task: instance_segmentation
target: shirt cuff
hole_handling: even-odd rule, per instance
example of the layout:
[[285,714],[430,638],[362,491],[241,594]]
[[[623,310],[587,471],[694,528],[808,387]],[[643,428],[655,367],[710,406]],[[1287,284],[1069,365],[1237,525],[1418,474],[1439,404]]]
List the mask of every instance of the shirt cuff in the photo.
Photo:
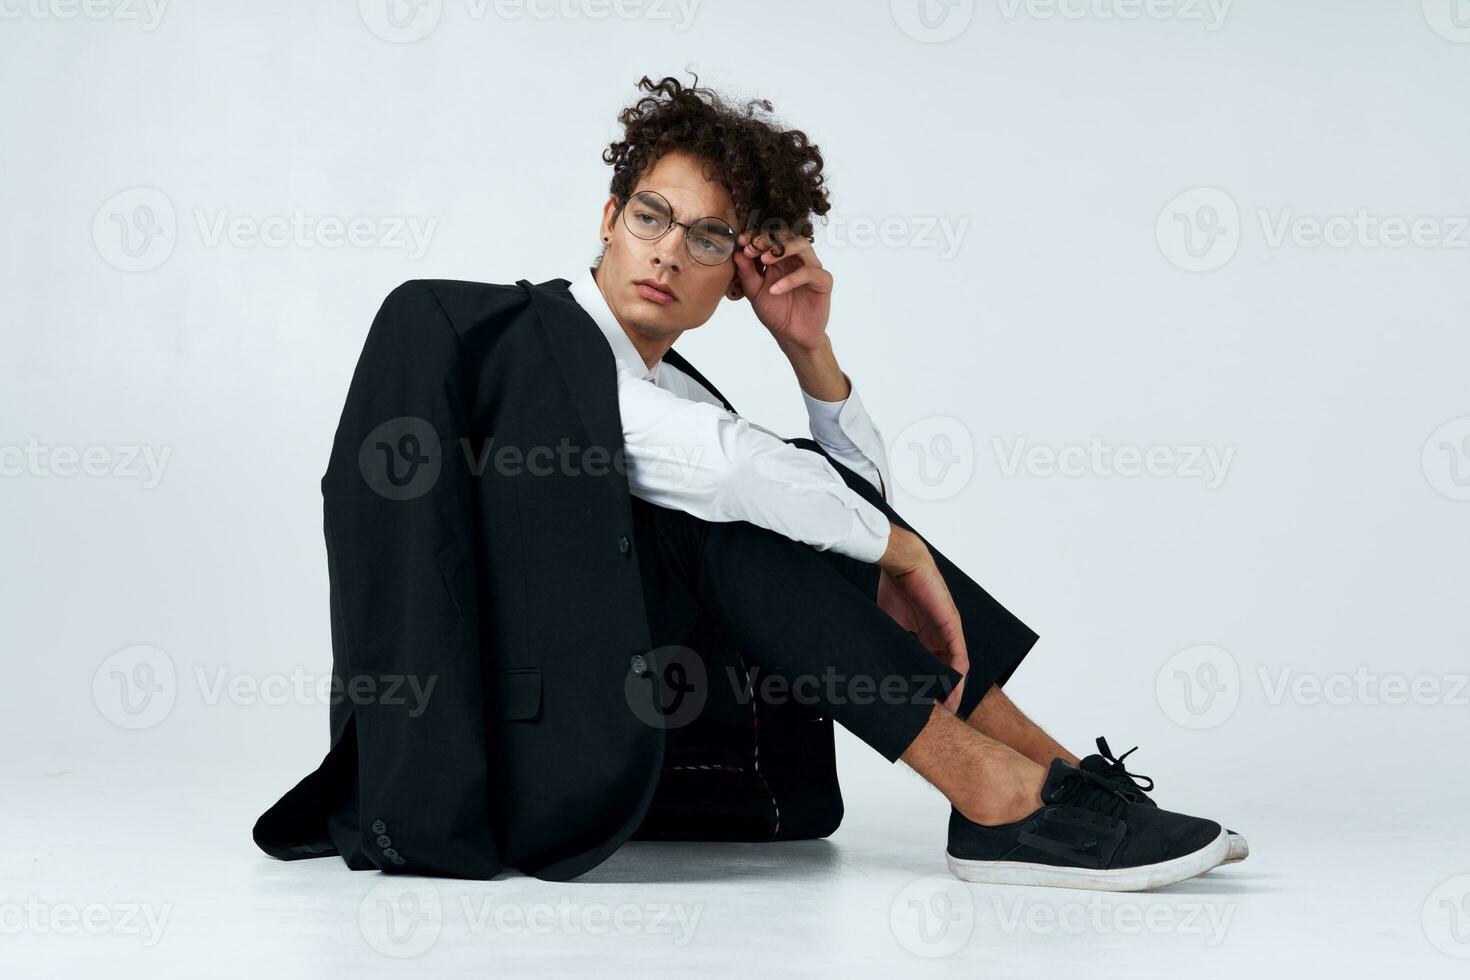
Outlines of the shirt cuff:
[[891,525],[885,514],[860,497],[855,509],[853,533],[844,544],[832,549],[858,560],[875,565],[887,551],[891,529]]
[[848,398],[837,401],[825,401],[814,398],[802,388],[801,392],[809,418],[813,436],[818,442],[843,447],[858,448],[843,428],[843,422],[852,418],[857,411],[861,411],[861,404],[857,399],[856,391],[849,380],[850,391]]

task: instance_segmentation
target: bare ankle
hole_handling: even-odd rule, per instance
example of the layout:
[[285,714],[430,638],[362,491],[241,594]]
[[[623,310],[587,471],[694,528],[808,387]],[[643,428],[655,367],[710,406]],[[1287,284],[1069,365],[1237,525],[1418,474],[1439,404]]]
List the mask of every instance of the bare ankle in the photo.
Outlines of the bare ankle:
[[1012,823],[1022,819],[1039,809],[1043,804],[1040,794],[1047,772],[1035,763],[1022,759],[1004,775],[966,793],[964,799],[955,801],[955,806],[968,820],[983,825],[996,825]]

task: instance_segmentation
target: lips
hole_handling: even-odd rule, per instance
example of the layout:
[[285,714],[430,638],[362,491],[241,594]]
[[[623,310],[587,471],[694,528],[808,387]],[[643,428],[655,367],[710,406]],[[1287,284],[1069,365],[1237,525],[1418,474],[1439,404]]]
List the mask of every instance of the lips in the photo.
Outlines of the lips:
[[674,302],[677,298],[669,287],[652,279],[645,279],[634,282],[641,297],[651,301],[664,304]]

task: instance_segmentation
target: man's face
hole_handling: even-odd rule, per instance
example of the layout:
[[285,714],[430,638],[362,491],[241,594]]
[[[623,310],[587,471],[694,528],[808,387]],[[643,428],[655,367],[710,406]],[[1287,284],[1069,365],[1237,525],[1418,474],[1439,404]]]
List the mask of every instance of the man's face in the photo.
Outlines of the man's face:
[[[656,240],[643,240],[631,233],[615,200],[611,196],[605,206],[599,235],[606,238],[606,250],[596,272],[600,287],[619,322],[653,340],[676,336],[683,331],[701,325],[711,317],[722,296],[740,297],[733,258],[713,267],[696,262],[684,246],[685,229],[677,224]],[[700,159],[680,150],[664,154],[637,182],[632,193],[655,191],[671,204],[674,220],[687,224],[705,217],[717,217],[734,228],[739,228],[730,195],[722,185],[703,176]],[[658,284],[673,295],[671,299],[639,285],[640,281]]]

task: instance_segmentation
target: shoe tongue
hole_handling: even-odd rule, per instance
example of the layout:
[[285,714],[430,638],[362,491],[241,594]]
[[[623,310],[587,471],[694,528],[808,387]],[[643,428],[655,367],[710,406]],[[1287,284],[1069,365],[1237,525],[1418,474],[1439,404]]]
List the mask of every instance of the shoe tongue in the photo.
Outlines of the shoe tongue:
[[1049,803],[1056,802],[1063,793],[1064,788],[1067,784],[1067,777],[1077,772],[1077,768],[1072,766],[1059,757],[1053,760],[1050,767],[1040,795],[1044,802]]
[[1081,759],[1078,767],[1084,771],[1091,772],[1097,774],[1104,774],[1110,771],[1111,767],[1110,763],[1100,755],[1096,754],[1092,754],[1084,757]]

